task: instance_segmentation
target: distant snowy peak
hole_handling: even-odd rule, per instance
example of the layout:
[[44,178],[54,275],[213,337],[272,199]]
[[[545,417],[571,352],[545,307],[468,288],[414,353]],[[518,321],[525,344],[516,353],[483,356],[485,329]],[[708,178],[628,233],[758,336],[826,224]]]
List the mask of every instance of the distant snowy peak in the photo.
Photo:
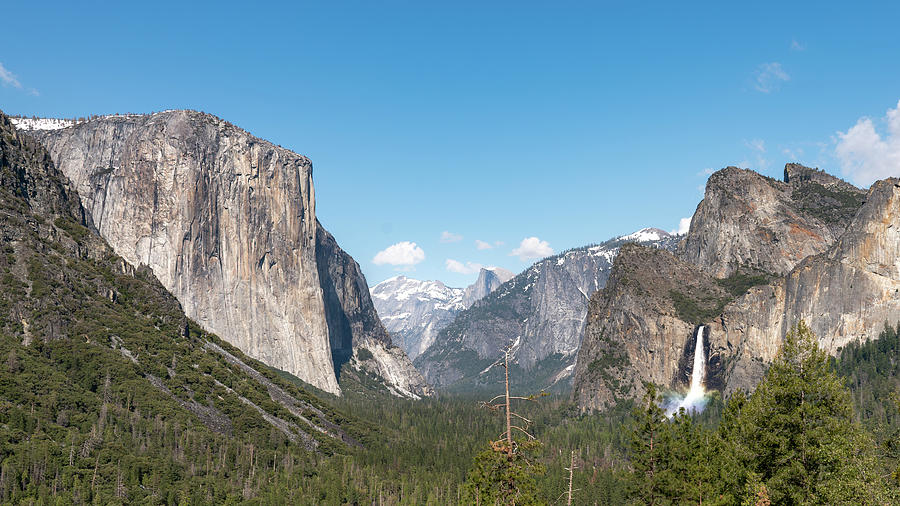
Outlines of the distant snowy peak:
[[665,238],[673,237],[673,235],[663,230],[656,228],[645,228],[631,234],[619,237],[619,240],[627,242],[644,242],[659,241]]
[[377,300],[402,302],[412,299],[421,301],[430,300],[437,301],[447,304],[460,304],[463,294],[463,289],[446,287],[441,281],[426,281],[413,279],[401,275],[386,280],[374,286],[371,290],[372,297]]
[[394,342],[406,351],[410,358],[415,358],[432,344],[438,332],[451,322],[456,315],[513,277],[514,273],[498,267],[490,267],[480,269],[478,280],[465,289],[448,287],[439,281],[427,281],[412,279],[401,275],[386,280],[370,288],[373,302],[382,322],[393,337]]
[[638,243],[646,247],[672,251],[683,236],[674,235],[657,228],[645,228],[630,234],[614,237],[602,243],[573,248],[539,261],[497,288],[479,302],[469,307],[439,333],[430,347],[416,359],[415,364],[431,384],[439,388],[455,384],[464,388],[478,389],[489,385],[481,380],[484,366],[494,361],[508,343],[516,343],[512,358],[527,382],[538,388],[567,388],[574,374],[576,357],[583,336],[590,297],[606,286],[613,263],[622,246],[627,243]]

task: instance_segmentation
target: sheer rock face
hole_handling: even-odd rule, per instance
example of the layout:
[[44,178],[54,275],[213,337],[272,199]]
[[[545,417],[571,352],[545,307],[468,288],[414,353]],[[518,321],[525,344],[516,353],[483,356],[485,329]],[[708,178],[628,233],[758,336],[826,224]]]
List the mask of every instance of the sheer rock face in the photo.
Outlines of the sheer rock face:
[[477,301],[483,298],[497,289],[501,285],[514,277],[514,273],[504,269],[495,267],[493,268],[481,268],[478,277],[474,283],[466,288],[463,295],[462,303],[465,308],[469,307]]
[[[645,392],[644,382],[649,381],[659,385],[672,386],[689,382],[690,359],[696,324],[684,321],[676,309],[672,293],[679,292],[712,306],[729,298],[729,294],[722,289],[712,277],[667,251],[630,244],[622,247],[615,261],[607,286],[591,298],[583,342],[578,354],[574,384],[574,398],[582,408],[603,410],[615,404],[617,399],[642,397]],[[715,367],[708,367],[708,379],[718,375],[719,356],[710,356],[709,361]]]
[[[250,355],[332,393],[340,393],[332,360],[331,340],[343,344],[346,328],[335,329],[338,337],[330,338],[329,326],[343,323],[334,315],[342,310],[352,335],[367,336],[377,332],[377,320],[368,297],[361,297],[351,288],[364,279],[355,264],[317,224],[311,162],[306,158],[257,138],[219,118],[193,111],[169,111],[158,114],[103,117],[65,128],[32,132],[47,148],[55,162],[77,190],[98,231],[132,265],[146,264],[184,307],[186,313],[210,331],[215,332]],[[317,260],[317,238],[320,244],[335,246],[321,266]],[[322,272],[332,274],[323,290]]]
[[844,234],[825,253],[807,258],[788,274],[771,285],[757,288],[727,307],[723,315],[712,325],[713,346],[722,350],[733,350],[734,362],[728,373],[726,393],[739,389],[752,389],[761,377],[763,366],[772,360],[785,334],[800,320],[805,320],[819,338],[820,345],[833,355],[850,341],[876,339],[886,321],[893,325],[900,321],[900,180],[892,178],[877,182],[870,188],[866,201]]
[[[900,185],[896,178],[877,182],[867,194],[818,170],[790,164],[785,169],[786,183],[775,182],[731,167],[713,175],[691,226],[691,232],[674,256],[631,248],[617,258],[609,284],[592,299],[584,339],[576,366],[575,399],[583,409],[606,409],[618,400],[642,396],[644,380],[674,389],[687,384],[696,325],[708,324],[706,388],[732,392],[737,389],[752,390],[761,379],[790,328],[803,318],[819,337],[821,346],[833,354],[850,341],[876,338],[885,322],[900,322]],[[784,273],[767,284],[750,288],[736,298],[721,289],[732,280],[715,280],[748,267]],[[674,290],[700,294],[696,301],[708,300],[707,312],[689,317],[665,299]],[[812,233],[823,239],[822,244],[808,240]]]
[[[432,391],[403,350],[392,344],[390,336],[376,313],[365,278],[357,262],[339,247],[332,235],[319,225],[316,250],[317,264],[325,302],[325,310],[335,370],[340,371],[342,366],[354,355],[356,359],[350,365],[382,377],[389,391],[396,395],[414,398],[431,395]],[[372,356],[364,359],[358,354],[361,348],[368,350]]]
[[822,172],[795,164],[788,164],[785,169],[785,182],[773,180],[752,171],[730,167],[716,172],[708,179],[705,196],[695,212],[687,238],[679,247],[678,255],[719,278],[725,278],[744,267],[783,276],[806,257],[823,252],[839,237],[861,204],[864,193],[851,185]]

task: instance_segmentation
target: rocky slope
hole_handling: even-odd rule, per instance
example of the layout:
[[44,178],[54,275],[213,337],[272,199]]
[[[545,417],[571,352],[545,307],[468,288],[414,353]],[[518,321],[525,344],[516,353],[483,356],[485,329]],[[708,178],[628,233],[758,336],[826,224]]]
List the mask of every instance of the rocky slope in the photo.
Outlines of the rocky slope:
[[513,277],[512,273],[500,268],[482,268],[475,283],[464,289],[447,287],[441,281],[423,281],[412,279],[401,275],[384,281],[372,287],[372,296],[376,309],[387,329],[412,360],[419,355],[433,343],[437,333],[449,324],[457,314],[488,294]]
[[875,338],[885,322],[900,321],[900,259],[896,229],[900,226],[897,180],[876,182],[867,194],[820,171],[788,163],[783,183],[730,167],[711,176],[705,197],[694,216],[689,234],[674,256],[636,252],[618,256],[611,283],[592,300],[584,343],[579,353],[575,382],[575,398],[584,409],[604,409],[620,399],[640,397],[644,380],[675,389],[688,383],[688,357],[697,325],[708,324],[706,387],[724,391],[754,388],[790,327],[804,318],[819,336],[821,345],[832,353],[851,340]]
[[358,371],[369,373],[382,380],[389,391],[395,395],[416,398],[433,392],[402,349],[393,345],[390,336],[376,313],[365,278],[357,262],[339,247],[333,237],[319,223],[317,231],[317,264],[325,302],[325,310],[335,371],[340,372],[344,363],[350,361],[349,365]]
[[601,244],[571,250],[538,262],[459,314],[451,324],[439,333],[433,345],[414,362],[430,383],[438,387],[460,390],[475,389],[494,384],[496,371],[486,371],[487,367],[495,361],[504,347],[512,344],[514,361],[512,373],[519,381],[535,388],[564,387],[568,384],[575,366],[575,355],[581,343],[590,295],[606,284],[612,262],[621,246],[628,242],[639,242],[663,249],[674,249],[677,238],[657,229],[646,229],[629,236],[618,237]]
[[742,268],[780,275],[786,274],[805,257],[823,252],[844,230],[863,201],[864,192],[823,172],[789,163],[785,169],[785,181],[778,181],[748,170],[729,167],[716,172],[708,180],[704,198],[698,206],[685,241],[679,246],[678,255],[719,278],[727,277]]
[[[193,111],[169,111],[149,115],[107,116],[57,129],[33,131],[78,192],[93,224],[119,255],[133,265],[147,265],[166,288],[182,303],[186,313],[208,330],[221,335],[248,354],[329,392],[340,393],[334,364],[347,361],[347,334],[351,343],[375,339],[390,348],[389,338],[379,324],[357,265],[323,231],[316,218],[311,162],[306,158],[262,140],[216,117]],[[421,381],[413,376],[405,388]]]
[[[694,332],[698,324],[722,312],[723,308],[733,297],[716,279],[667,251],[629,244],[622,247],[616,258],[607,286],[591,298],[582,346],[578,354],[574,382],[574,396],[579,405],[586,409],[605,409],[624,398],[637,399],[645,393],[644,382],[650,381],[659,385],[672,386],[683,383],[688,379]],[[720,375],[718,365],[721,357],[708,355],[710,364],[707,370],[707,385],[712,377]]]

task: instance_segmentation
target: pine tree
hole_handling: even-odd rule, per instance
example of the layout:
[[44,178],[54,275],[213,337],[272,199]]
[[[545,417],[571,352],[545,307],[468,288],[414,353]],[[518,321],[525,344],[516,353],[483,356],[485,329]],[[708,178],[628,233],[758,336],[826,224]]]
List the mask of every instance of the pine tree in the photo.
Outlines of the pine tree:
[[[543,465],[534,461],[530,454],[542,446],[528,431],[531,420],[512,410],[512,401],[534,400],[534,396],[524,397],[510,395],[509,370],[509,358],[511,346],[506,347],[503,358],[492,365],[499,365],[505,368],[505,392],[480,405],[493,411],[502,411],[505,416],[505,430],[498,440],[489,442],[489,449],[477,454],[467,475],[466,486],[466,499],[475,504],[494,504],[523,505],[542,504],[535,477],[544,474],[545,470]],[[514,430],[523,435],[524,439],[514,438]]]
[[669,465],[669,458],[672,434],[664,412],[660,406],[656,388],[653,384],[647,384],[647,392],[640,407],[633,411],[634,420],[632,424],[629,456],[632,469],[631,478],[628,485],[629,495],[635,503],[651,505],[667,504],[671,502],[669,495],[674,480]]
[[[843,503],[876,504],[885,502],[880,478],[872,471],[876,468],[871,440],[854,421],[850,395],[830,366],[827,354],[818,347],[816,337],[804,322],[800,322],[785,338],[783,345],[766,376],[742,410],[733,433],[737,442],[749,451],[750,458],[749,467],[757,476],[774,504]],[[752,492],[757,494],[764,489],[757,487]]]

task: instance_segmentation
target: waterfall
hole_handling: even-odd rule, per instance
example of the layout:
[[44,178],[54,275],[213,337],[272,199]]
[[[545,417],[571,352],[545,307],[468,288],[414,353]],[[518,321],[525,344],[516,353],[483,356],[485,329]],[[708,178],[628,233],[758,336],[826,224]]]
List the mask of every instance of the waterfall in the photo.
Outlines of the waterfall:
[[703,410],[706,402],[706,395],[703,383],[705,372],[705,365],[706,359],[704,345],[704,332],[707,326],[700,326],[697,331],[692,373],[690,389],[685,397],[675,405],[670,407],[667,414],[671,417],[683,406],[687,412],[695,411],[699,412]]

